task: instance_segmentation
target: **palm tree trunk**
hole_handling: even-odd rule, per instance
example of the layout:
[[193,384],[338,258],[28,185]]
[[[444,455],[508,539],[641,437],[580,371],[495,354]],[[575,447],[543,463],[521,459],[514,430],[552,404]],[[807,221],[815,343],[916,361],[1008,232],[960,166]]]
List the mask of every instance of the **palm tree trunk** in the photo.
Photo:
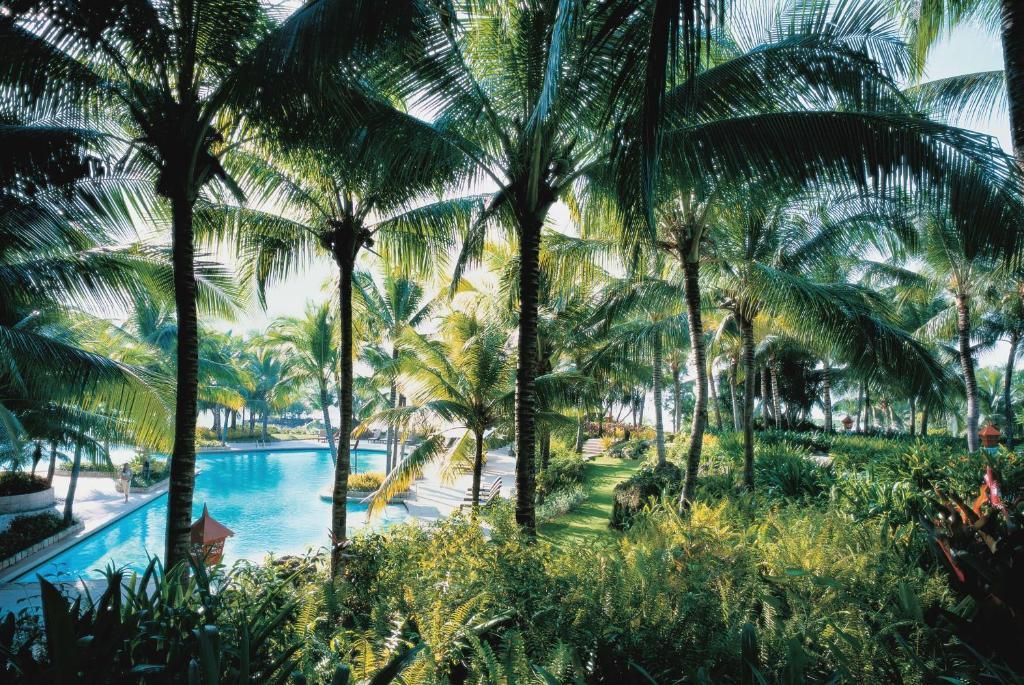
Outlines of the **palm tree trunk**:
[[653,342],[653,393],[655,420],[656,446],[657,464],[662,465],[666,464],[665,438],[664,433],[662,398],[663,360],[662,341],[658,337]]
[[[392,461],[393,447],[396,440],[396,434],[392,422],[389,420],[387,426],[385,452],[386,452],[385,467],[385,474],[389,474],[392,469]],[[388,407],[394,408],[397,397],[397,389],[393,382],[390,387]]]
[[736,387],[739,383],[737,379],[739,376],[739,359],[733,359],[732,364],[729,368],[729,395],[732,399],[732,430],[738,431],[742,429],[743,422],[742,411],[740,407],[739,392]]
[[474,430],[475,448],[472,482],[472,508],[474,516],[479,506],[479,499],[481,486],[483,455],[483,432]]
[[677,365],[672,368],[673,390],[673,434],[678,435],[680,429],[681,411],[680,403],[681,401],[681,372]]
[[825,432],[830,433],[834,432],[833,425],[832,404],[831,397],[831,377],[830,368],[826,360],[823,369],[823,400],[824,414]]
[[332,462],[337,461],[337,444],[334,438],[334,433],[331,424],[329,413],[328,396],[325,379],[321,379],[319,384],[320,396],[320,400],[322,411],[322,419],[324,423],[328,446]]
[[750,491],[754,489],[754,446],[753,423],[753,409],[754,389],[753,385],[754,371],[754,345],[753,326],[751,321],[741,316],[740,323],[742,342],[743,366],[745,373],[743,401],[743,425],[744,449],[743,486]]
[[922,413],[921,428],[921,438],[927,437],[928,433],[929,406],[926,404],[923,409]]
[[772,399],[773,406],[772,410],[775,419],[776,429],[782,429],[781,397],[780,388],[778,380],[778,376],[776,359],[774,353],[769,355],[769,366],[771,379]]
[[238,415],[238,411],[232,409],[231,414],[231,420],[229,430],[236,430]]
[[909,431],[910,437],[916,437],[916,396],[911,396],[909,400],[910,422]]
[[339,353],[341,386],[339,428],[339,433],[332,500],[331,536],[332,540],[331,567],[332,578],[337,576],[341,569],[343,544],[347,537],[347,496],[350,471],[350,447],[349,438],[352,431],[353,409],[353,333],[352,278],[357,253],[364,238],[362,233],[358,234],[350,227],[337,229],[333,246],[334,257],[339,269],[339,300],[341,343]]
[[734,359],[730,365],[729,376],[729,382],[732,411],[732,418],[733,430],[737,431],[741,430],[742,422],[740,401],[738,395],[737,382],[739,359]]
[[535,466],[536,428],[535,421],[537,406],[535,379],[538,357],[538,336],[539,256],[543,213],[521,218],[520,225],[520,307],[516,396],[516,521],[528,537],[534,537],[536,533],[535,504]]
[[269,438],[268,428],[269,414],[269,409],[263,412],[262,414],[261,433],[262,439],[265,443]]
[[872,429],[872,413],[870,389],[865,382],[864,387],[864,433],[870,433]]
[[73,520],[73,507],[76,490],[80,472],[83,440],[79,437],[76,442],[69,487],[65,500],[63,515],[64,523],[70,525]]
[[959,293],[956,298],[958,347],[962,370],[964,376],[966,400],[967,400],[966,427],[968,450],[974,453],[979,447],[978,429],[979,417],[978,392],[974,366],[973,353],[970,346],[970,311],[967,296]]
[[57,440],[51,440],[50,447],[51,447],[46,479],[47,486],[52,487],[53,478],[54,478],[57,453]]
[[721,413],[721,407],[717,389],[718,383],[713,371],[709,378],[709,385],[711,401],[713,405],[716,423],[716,428],[720,433],[723,428],[723,423]]
[[551,447],[551,430],[543,430],[541,434],[541,443],[540,447],[541,459],[541,469],[547,469],[550,461]]
[[769,371],[766,364],[760,373],[761,381],[762,411],[765,429],[769,429],[772,422],[771,401],[771,395],[769,375]]
[[1010,348],[1007,359],[1003,382],[1004,426],[1004,434],[1007,448],[1012,450],[1014,446],[1014,424],[1015,418],[1012,403],[1012,381],[1014,372],[1015,360],[1020,342],[1020,336],[1014,331],[1010,337]]
[[861,433],[862,429],[862,415],[864,392],[864,383],[858,384],[858,395],[856,408],[855,425],[855,433]]
[[[694,405],[682,492],[680,496],[680,507],[684,508],[689,506],[695,493],[704,434],[708,419],[707,407],[709,382],[701,308],[701,297],[699,283],[699,263],[693,251],[687,249],[680,252],[680,257],[683,264],[685,293],[689,335],[696,377],[694,385]],[[719,428],[721,424],[717,398],[714,401]]]
[[581,411],[578,421],[574,450],[577,454],[581,454],[583,450],[583,446],[585,439],[585,427],[587,419],[587,414],[585,411]]
[[165,553],[165,570],[169,571],[179,564],[187,563],[190,543],[190,531],[195,480],[195,440],[197,417],[198,379],[198,327],[194,265],[193,220],[193,203],[181,193],[172,199],[172,219],[173,223],[172,258],[177,319],[177,371],[174,439],[170,465]]
[[1010,128],[1013,151],[1019,165],[1024,169],[1024,5],[1018,0],[1002,0],[1001,6],[1002,29],[1001,34],[1004,62],[1004,70],[1007,88]]

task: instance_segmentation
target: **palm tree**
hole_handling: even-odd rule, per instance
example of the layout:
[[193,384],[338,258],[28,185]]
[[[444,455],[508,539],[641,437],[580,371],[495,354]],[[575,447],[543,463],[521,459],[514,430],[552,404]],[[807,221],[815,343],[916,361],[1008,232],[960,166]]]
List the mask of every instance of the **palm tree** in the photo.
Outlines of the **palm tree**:
[[[363,309],[373,315],[365,317],[376,337],[389,347],[392,366],[397,367],[400,353],[399,341],[405,333],[426,322],[436,303],[432,300],[425,300],[424,290],[419,284],[399,273],[386,261],[381,267],[385,275],[380,287],[369,273],[361,272],[354,274],[354,285]],[[386,443],[387,454],[386,473],[390,471],[399,462],[398,441],[393,427],[389,425]],[[396,379],[397,373],[391,372],[389,403],[391,407],[398,407],[403,400],[398,394]]]
[[[637,235],[654,238],[658,245],[674,254],[683,268],[695,369],[695,408],[681,502],[685,506],[696,477],[707,414],[707,379],[701,306],[700,273],[712,210],[730,188],[754,179],[805,188],[843,183],[869,195],[889,190],[871,179],[884,177],[889,188],[915,177],[908,191],[935,183],[944,188],[978,188],[986,216],[1012,222],[1005,208],[1018,202],[1010,180],[1011,164],[992,145],[958,130],[922,119],[898,91],[896,83],[909,70],[909,57],[900,49],[896,27],[886,19],[887,9],[879,5],[818,3],[812,9],[801,3],[732,17],[726,29],[707,38],[714,46],[703,63],[685,75],[679,86],[660,96],[658,185],[651,189],[644,158],[647,121],[641,117],[623,132],[613,167],[602,173],[601,186],[615,193]],[[978,232],[988,243],[1011,255],[1019,248],[1017,238],[997,235],[990,224]],[[974,231],[974,206],[957,201],[958,225],[966,232]],[[947,152],[963,162],[962,173],[952,171]],[[868,159],[872,174],[854,173]],[[917,194],[922,202],[933,202],[938,195]],[[908,144],[923,154],[907,157]]]
[[911,46],[915,53],[917,74],[923,73],[926,58],[930,50],[945,33],[962,24],[979,25],[991,32],[1000,34],[1003,53],[1003,70],[965,74],[925,84],[914,90],[923,100],[947,113],[961,115],[991,111],[992,105],[1004,101],[1008,106],[1012,148],[1019,164],[1024,170],[1024,7],[1014,0],[942,0],[924,3],[901,0],[893,5],[894,12],[903,20]]
[[994,277],[996,265],[988,254],[980,250],[961,233],[951,226],[948,217],[940,213],[922,217],[922,249],[920,258],[923,262],[922,276],[926,281],[943,290],[946,297],[946,307],[937,311],[931,320],[925,324],[926,332],[940,339],[955,339],[966,399],[965,431],[969,451],[976,451],[980,445],[978,437],[980,411],[976,376],[973,323],[977,316],[974,303],[979,300]]
[[440,340],[430,340],[411,331],[405,333],[405,342],[413,356],[406,370],[411,404],[400,410],[389,409],[382,413],[382,418],[400,418],[406,422],[416,416],[440,421],[464,431],[450,451],[444,449],[441,432],[430,436],[397,465],[371,498],[371,512],[380,510],[394,494],[405,489],[429,461],[446,458],[450,465],[472,464],[472,502],[474,510],[478,507],[483,462],[487,434],[498,426],[510,424],[510,400],[515,372],[515,362],[507,331],[492,322],[483,321],[474,314],[455,311],[447,316],[442,326]]
[[1021,294],[1023,285],[1018,279],[1001,277],[997,274],[994,285],[986,295],[987,309],[981,316],[977,328],[978,335],[984,344],[989,345],[1004,339],[1008,344],[1007,358],[1002,377],[1003,382],[1001,404],[1003,414],[1002,423],[1004,427],[1003,436],[1008,448],[1012,449],[1015,442],[1015,415],[1012,398],[1013,390],[1012,386],[1016,362],[1021,352],[1021,344],[1024,339],[1024,298]]
[[[56,113],[75,107],[75,113],[106,127],[121,129],[114,139],[128,147],[125,168],[146,169],[154,189],[170,205],[177,337],[177,388],[169,496],[165,565],[169,568],[187,559],[195,472],[195,434],[198,394],[198,321],[195,264],[195,207],[211,189],[238,194],[238,187],[227,175],[219,159],[243,134],[242,129],[258,111],[264,116],[295,109],[301,94],[315,93],[319,75],[338,58],[357,48],[385,42],[415,12],[415,3],[402,3],[405,11],[396,15],[390,3],[348,3],[337,0],[314,0],[277,27],[258,0],[150,0],[117,6],[56,0],[27,0],[0,19],[0,88],[13,100],[41,112]],[[359,31],[337,31],[337,26],[359,26]]]
[[654,402],[656,455],[658,466],[667,463],[664,431],[663,410],[664,350],[685,347],[687,318],[682,308],[683,288],[677,273],[673,273],[671,264],[660,253],[654,253],[648,261],[650,274],[624,278],[615,280],[604,287],[604,301],[597,311],[610,325],[606,343],[595,352],[595,357],[613,355],[630,365],[650,367]]
[[[316,304],[311,302],[307,306],[304,318],[286,317],[275,320],[267,335],[268,344],[292,360],[293,377],[315,384],[332,461],[336,461],[340,449],[347,449],[350,435],[341,431],[336,448],[329,412],[329,383],[337,363],[337,349],[334,344],[334,334],[336,321],[329,303]],[[263,430],[265,436],[269,407],[263,413]],[[344,427],[344,414],[341,421]]]
[[271,151],[245,148],[235,151],[226,162],[256,202],[247,207],[225,202],[205,207],[201,220],[216,242],[229,239],[254,268],[260,298],[269,279],[286,275],[320,251],[326,252],[338,270],[340,347],[337,352],[340,419],[331,530],[336,543],[332,569],[340,570],[341,544],[346,538],[346,497],[353,416],[353,289],[357,258],[362,250],[378,249],[392,263],[423,271],[444,264],[444,257],[481,207],[480,199],[474,196],[422,201],[437,187],[460,177],[461,158],[446,148],[436,149],[427,127],[397,113],[382,110],[378,128],[324,129],[322,122],[310,122],[321,131],[307,148],[289,144]]
[[[736,197],[734,206],[720,205],[715,214],[713,282],[719,305],[736,321],[741,341],[740,363],[745,379],[741,416],[744,435],[744,485],[753,488],[753,418],[755,321],[779,330],[791,338],[827,351],[865,373],[897,376],[918,393],[943,374],[924,346],[896,326],[881,297],[866,289],[841,282],[819,281],[817,275],[837,273],[836,262],[859,250],[867,250],[873,238],[880,246],[884,227],[873,220],[876,214],[860,200],[831,202],[814,200],[809,205],[799,196],[789,198],[754,187]],[[832,204],[844,210],[824,210]]]
[[123,361],[109,355],[110,349],[91,343],[94,319],[87,311],[104,313],[131,306],[134,300],[161,296],[170,273],[167,261],[160,250],[112,243],[113,239],[132,240],[134,233],[126,204],[132,186],[121,179],[102,174],[104,159],[89,149],[95,134],[53,123],[42,124],[11,117],[0,128],[0,143],[19,152],[0,168],[0,281],[4,296],[0,309],[0,411],[6,448],[16,452],[25,429],[52,444],[51,455],[81,421],[68,418],[87,415],[93,425],[108,424],[108,434],[150,446],[165,446],[168,435],[168,406],[165,380],[130,359]]

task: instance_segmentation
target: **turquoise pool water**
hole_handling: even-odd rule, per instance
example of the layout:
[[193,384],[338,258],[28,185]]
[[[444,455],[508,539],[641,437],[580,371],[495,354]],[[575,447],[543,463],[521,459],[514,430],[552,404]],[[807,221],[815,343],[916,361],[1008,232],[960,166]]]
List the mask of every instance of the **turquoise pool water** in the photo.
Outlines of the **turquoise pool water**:
[[[327,544],[331,504],[320,500],[319,493],[333,484],[333,469],[328,450],[263,451],[199,455],[194,504],[194,519],[201,514],[204,503],[208,504],[211,515],[236,533],[225,545],[225,564],[239,559],[262,560],[269,551],[276,555],[299,554]],[[103,569],[110,564],[141,570],[151,555],[162,556],[166,517],[166,498],[165,494],[17,578],[15,582],[33,582],[38,574],[51,578],[101,577]],[[385,454],[377,451],[359,450],[353,456],[353,472],[383,471]],[[366,505],[350,501],[348,505],[348,526],[352,530],[367,526]],[[372,522],[373,527],[385,527],[408,516],[403,506],[389,506],[384,514]]]

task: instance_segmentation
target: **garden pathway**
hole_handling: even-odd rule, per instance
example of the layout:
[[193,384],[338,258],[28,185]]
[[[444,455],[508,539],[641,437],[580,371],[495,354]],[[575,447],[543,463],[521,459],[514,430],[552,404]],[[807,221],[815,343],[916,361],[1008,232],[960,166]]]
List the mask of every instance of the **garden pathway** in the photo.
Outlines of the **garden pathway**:
[[578,510],[540,526],[539,531],[541,539],[567,550],[571,546],[582,544],[591,544],[612,539],[616,534],[608,525],[612,509],[614,486],[632,476],[641,465],[641,460],[627,460],[601,455],[586,463],[586,485],[589,495],[588,499]]

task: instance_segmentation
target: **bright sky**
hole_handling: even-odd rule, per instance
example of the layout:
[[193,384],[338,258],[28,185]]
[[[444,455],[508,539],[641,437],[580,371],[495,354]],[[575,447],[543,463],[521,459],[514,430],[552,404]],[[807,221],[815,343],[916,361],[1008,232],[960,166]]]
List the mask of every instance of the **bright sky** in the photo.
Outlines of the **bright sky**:
[[[928,61],[926,79],[934,79],[978,71],[984,71],[1002,68],[1001,47],[997,38],[969,27],[958,30],[934,50]],[[239,320],[222,326],[239,332],[265,328],[270,321],[282,315],[301,315],[308,299],[321,299],[328,297],[323,288],[325,282],[333,273],[333,266],[326,259],[315,264],[305,273],[293,277],[268,292],[266,312],[255,310],[241,316]],[[1010,140],[1008,118],[1005,111],[995,112],[986,120],[972,123],[976,129],[997,138],[1004,147],[1008,149]],[[557,212],[555,221],[567,222],[564,212]]]

